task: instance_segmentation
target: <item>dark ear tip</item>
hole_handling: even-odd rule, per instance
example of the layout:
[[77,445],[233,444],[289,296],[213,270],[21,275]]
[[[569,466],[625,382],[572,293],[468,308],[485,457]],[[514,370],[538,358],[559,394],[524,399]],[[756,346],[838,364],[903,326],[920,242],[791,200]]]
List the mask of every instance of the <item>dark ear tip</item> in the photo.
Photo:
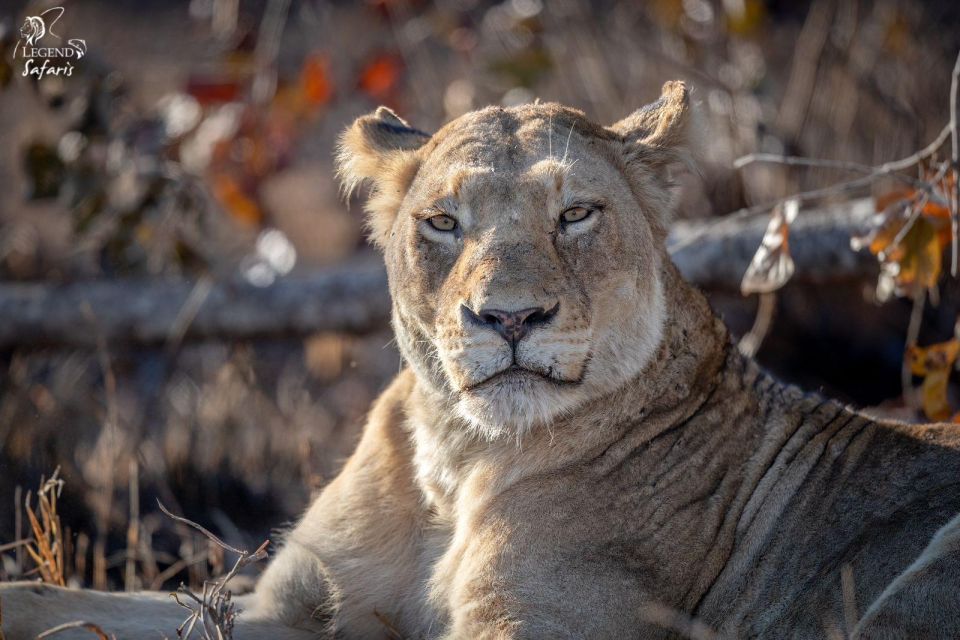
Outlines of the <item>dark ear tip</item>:
[[375,118],[397,126],[409,127],[408,123],[398,116],[394,111],[387,107],[380,105],[373,114]]
[[357,119],[355,126],[364,131],[369,135],[376,135],[380,133],[391,135],[399,134],[404,135],[412,134],[419,137],[429,137],[429,134],[412,127],[392,110],[385,106],[380,106],[373,112]]

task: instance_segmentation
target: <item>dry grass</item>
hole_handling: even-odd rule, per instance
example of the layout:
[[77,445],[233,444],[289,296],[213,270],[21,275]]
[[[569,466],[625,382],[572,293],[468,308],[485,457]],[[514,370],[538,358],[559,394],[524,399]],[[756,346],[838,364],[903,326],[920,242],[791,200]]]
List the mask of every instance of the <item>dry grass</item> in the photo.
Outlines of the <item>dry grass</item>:
[[66,586],[64,575],[64,539],[59,515],[57,511],[57,502],[64,483],[59,477],[59,468],[57,468],[49,479],[41,478],[40,486],[37,495],[37,509],[31,506],[31,495],[28,491],[24,504],[33,537],[24,547],[36,565],[35,569],[43,582],[60,586]]
[[[178,638],[188,640],[196,635],[203,640],[231,640],[233,628],[239,613],[233,600],[233,592],[227,586],[243,569],[266,558],[270,540],[265,540],[253,553],[230,545],[198,523],[170,512],[158,501],[160,511],[174,521],[198,532],[210,544],[208,550],[188,559],[170,559],[170,566],[153,577],[152,588],[157,589],[168,579],[194,564],[211,562],[219,576],[203,580],[198,593],[182,582],[171,596],[190,613],[175,631]],[[31,530],[31,537],[0,545],[0,553],[24,547],[35,566],[22,574],[23,578],[35,574],[44,583],[67,587],[67,567],[71,560],[58,511],[58,501],[65,484],[57,468],[49,478],[41,477],[35,507],[29,491],[23,504]],[[138,560],[156,552],[143,544],[141,537],[142,527],[139,517],[138,502],[132,502],[130,527],[137,531],[127,531],[128,547],[123,559],[125,581],[128,588],[142,580],[143,576],[137,573]],[[113,636],[93,622],[78,620],[51,627],[36,638],[49,638],[63,632],[79,629],[88,631],[100,640],[114,640]],[[226,574],[221,572],[223,551],[235,554],[239,557]],[[2,602],[0,602],[0,640],[4,640]],[[131,465],[131,472],[136,473],[135,465]],[[131,486],[136,487],[136,480],[131,480]]]

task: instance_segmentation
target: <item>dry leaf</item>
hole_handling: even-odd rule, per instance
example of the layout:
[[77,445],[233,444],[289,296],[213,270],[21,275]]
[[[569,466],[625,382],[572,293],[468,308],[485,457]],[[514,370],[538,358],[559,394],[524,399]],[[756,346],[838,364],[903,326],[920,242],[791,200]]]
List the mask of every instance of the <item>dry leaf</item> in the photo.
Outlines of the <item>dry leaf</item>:
[[914,346],[909,348],[906,355],[912,374],[924,378],[922,385],[922,406],[925,414],[930,420],[941,421],[949,419],[953,413],[947,398],[947,388],[951,372],[960,352],[960,342],[955,338],[944,342],[925,347]]
[[390,54],[381,54],[368,62],[361,72],[359,80],[359,88],[373,98],[383,101],[390,101],[399,83],[402,71],[402,64],[397,56]]
[[239,184],[232,176],[225,174],[213,175],[212,181],[214,193],[221,205],[235,218],[244,224],[257,225],[262,221],[262,213],[258,204],[248,195],[244,191]]
[[760,246],[754,256],[741,282],[741,292],[745,295],[753,293],[769,293],[781,288],[792,276],[795,268],[789,249],[789,226],[796,218],[799,208],[799,201],[792,198],[774,210]]
[[881,262],[881,277],[878,287],[878,298],[884,300],[892,293],[914,297],[920,292],[936,286],[941,273],[944,249],[951,245],[950,209],[935,200],[949,201],[956,175],[951,171],[941,178],[928,171],[923,178],[934,184],[936,199],[916,190],[894,190],[875,199],[878,213],[869,232],[852,240],[851,244],[856,249],[867,247]]
[[307,57],[302,68],[300,78],[300,86],[305,103],[310,107],[315,108],[327,105],[333,96],[333,85],[329,70],[329,62],[325,55],[315,53]]

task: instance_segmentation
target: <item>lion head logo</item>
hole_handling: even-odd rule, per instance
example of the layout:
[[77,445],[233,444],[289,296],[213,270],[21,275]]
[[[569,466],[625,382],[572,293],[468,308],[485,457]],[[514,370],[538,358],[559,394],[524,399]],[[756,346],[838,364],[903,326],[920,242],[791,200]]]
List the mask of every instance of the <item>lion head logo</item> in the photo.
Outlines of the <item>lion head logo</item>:
[[[20,39],[14,49],[13,57],[17,58],[17,52],[21,44],[25,47],[32,47],[48,34],[59,41],[64,39],[54,31],[54,27],[64,14],[64,8],[58,6],[46,10],[39,15],[26,17],[20,29]],[[66,46],[73,50],[72,56],[79,60],[86,54],[87,50],[85,40],[77,38],[66,41]]]
[[27,46],[32,46],[42,38],[47,32],[44,20],[39,16],[30,16],[25,18],[24,22],[20,29],[20,34]]

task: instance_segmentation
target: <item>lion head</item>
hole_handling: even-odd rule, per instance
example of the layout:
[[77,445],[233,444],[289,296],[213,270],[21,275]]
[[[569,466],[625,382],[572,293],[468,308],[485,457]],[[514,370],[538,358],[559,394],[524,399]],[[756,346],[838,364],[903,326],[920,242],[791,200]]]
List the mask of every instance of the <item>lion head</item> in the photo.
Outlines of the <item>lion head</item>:
[[25,45],[32,46],[37,42],[45,35],[46,31],[44,20],[38,16],[30,16],[25,18],[24,22],[20,29],[20,35],[25,41]]
[[667,259],[663,242],[671,199],[666,167],[682,158],[690,112],[688,90],[681,82],[669,82],[657,102],[606,128],[589,121],[581,112],[555,104],[534,104],[511,108],[491,107],[464,115],[432,135],[416,130],[385,107],[358,119],[342,136],[339,157],[340,175],[348,192],[365,179],[373,186],[366,206],[373,241],[384,250],[394,305],[394,325],[402,355],[426,386],[448,399],[467,422],[487,437],[521,434],[620,386],[640,374],[656,353],[663,334],[665,308],[661,267]]

